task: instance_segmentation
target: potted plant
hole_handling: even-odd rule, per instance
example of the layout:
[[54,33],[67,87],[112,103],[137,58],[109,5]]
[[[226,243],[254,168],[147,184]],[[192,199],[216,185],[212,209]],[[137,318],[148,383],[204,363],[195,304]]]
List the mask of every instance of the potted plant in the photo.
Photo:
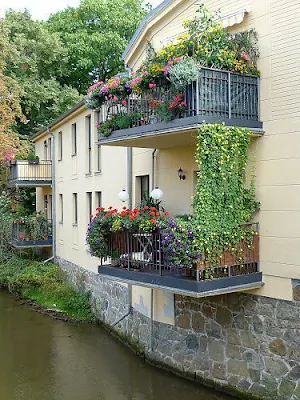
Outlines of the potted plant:
[[39,162],[39,157],[33,153],[32,152],[28,154],[27,159],[29,164],[38,164]]

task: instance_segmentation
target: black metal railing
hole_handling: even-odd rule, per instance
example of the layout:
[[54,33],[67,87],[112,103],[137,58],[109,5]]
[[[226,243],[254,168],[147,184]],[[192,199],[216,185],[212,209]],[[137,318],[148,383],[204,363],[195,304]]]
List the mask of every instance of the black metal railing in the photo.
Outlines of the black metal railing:
[[26,221],[22,219],[14,221],[12,229],[12,243],[17,247],[26,247],[43,246],[48,246],[52,244],[52,221],[42,218],[38,218],[34,220],[34,219]]
[[[229,119],[253,121],[259,121],[260,117],[259,100],[259,76],[243,75],[227,71],[205,68],[200,69],[199,79],[186,87],[185,92],[186,111],[175,116],[175,119],[195,116],[214,117],[218,120],[225,120]],[[103,120],[111,119],[115,115],[130,115],[134,117],[129,127],[133,127],[161,122],[163,121],[155,114],[155,108],[150,106],[153,101],[158,101],[169,100],[173,97],[170,92],[170,88],[168,85],[151,89],[140,96],[130,95],[126,104],[119,102],[107,101],[103,107]]]
[[252,274],[258,272],[259,254],[259,247],[258,224],[248,224],[249,231],[252,232],[253,238],[252,243],[245,240],[241,240],[233,252],[227,249],[223,249],[220,254],[217,264],[212,265],[206,259],[205,252],[199,256],[199,261],[187,268],[172,268],[168,263],[168,259],[163,250],[161,231],[148,233],[124,231],[120,232],[114,232],[109,235],[108,245],[110,266],[127,269],[128,271],[143,272],[163,276],[169,275],[188,278],[200,281],[201,280]]
[[39,161],[35,160],[18,160],[14,161],[11,161],[9,167],[9,182],[19,182],[17,181],[25,182],[39,182],[44,183],[48,182],[52,180],[52,173],[51,169],[52,161],[50,160],[43,160]]

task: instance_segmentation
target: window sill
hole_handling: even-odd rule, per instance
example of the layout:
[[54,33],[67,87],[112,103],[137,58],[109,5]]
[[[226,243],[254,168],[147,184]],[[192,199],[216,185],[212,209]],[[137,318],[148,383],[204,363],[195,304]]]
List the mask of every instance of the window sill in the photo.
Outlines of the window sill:
[[61,225],[63,225],[63,221],[61,221],[57,222]]
[[85,173],[85,177],[91,177],[92,175],[91,171],[90,173]]
[[78,223],[73,223],[72,226],[74,227],[78,227]]
[[73,154],[72,153],[71,157],[76,157],[77,155],[77,153]]
[[102,171],[100,170],[98,171],[97,171],[93,174],[96,175],[102,175]]

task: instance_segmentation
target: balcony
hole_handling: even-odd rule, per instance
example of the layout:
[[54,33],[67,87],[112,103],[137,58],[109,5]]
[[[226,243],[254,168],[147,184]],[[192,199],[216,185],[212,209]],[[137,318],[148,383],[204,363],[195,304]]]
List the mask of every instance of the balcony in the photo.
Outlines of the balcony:
[[99,136],[99,143],[103,144],[136,147],[160,148],[193,144],[195,143],[195,129],[199,128],[203,122],[210,123],[224,123],[228,126],[246,127],[256,135],[263,134],[259,110],[259,80],[258,76],[242,75],[226,71],[202,68],[199,79],[186,87],[185,94],[186,110],[184,114],[175,116],[171,121],[165,122],[155,116],[153,108],[151,108],[149,100],[161,101],[163,99],[170,99],[169,87],[152,89],[147,93],[139,97],[130,95],[126,106],[108,101],[104,104],[104,117],[110,120],[113,115],[137,115],[139,118],[134,118],[129,128],[125,129],[112,130],[107,137]]
[[28,221],[21,220],[14,221],[13,225],[12,234],[12,246],[16,248],[37,248],[52,247],[52,222],[42,218],[36,219],[32,219]]
[[52,184],[52,164],[51,160],[38,161],[36,160],[16,160],[14,161],[10,161],[9,170],[9,176],[8,181],[10,186],[17,185],[20,187],[29,187],[48,186]]
[[253,227],[255,232],[251,246],[247,245],[245,241],[240,242],[234,253],[224,248],[217,265],[210,265],[205,259],[205,254],[201,255],[199,262],[189,268],[178,269],[174,270],[168,264],[162,248],[162,238],[160,232],[150,233],[134,233],[126,231],[117,233],[110,233],[109,244],[110,264],[106,265],[102,263],[98,270],[99,274],[111,278],[144,287],[165,289],[177,293],[195,297],[202,297],[258,288],[263,286],[262,275],[259,271],[259,239],[257,225]]

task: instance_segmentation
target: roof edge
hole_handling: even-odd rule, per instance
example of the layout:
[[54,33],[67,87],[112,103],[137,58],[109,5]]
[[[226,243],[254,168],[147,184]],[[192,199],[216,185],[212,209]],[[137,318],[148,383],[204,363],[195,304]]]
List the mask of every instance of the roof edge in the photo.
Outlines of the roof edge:
[[33,140],[37,139],[38,137],[44,133],[45,133],[54,126],[79,109],[80,108],[85,105],[85,101],[84,99],[82,100],[70,109],[64,113],[59,116],[59,117],[43,128],[41,130],[30,136],[30,139]]
[[126,48],[122,55],[122,61],[125,58],[134,44],[136,40],[141,33],[144,28],[147,24],[150,21],[163,9],[167,7],[168,5],[172,3],[173,0],[164,0],[155,8],[146,15],[141,22],[137,29]]

